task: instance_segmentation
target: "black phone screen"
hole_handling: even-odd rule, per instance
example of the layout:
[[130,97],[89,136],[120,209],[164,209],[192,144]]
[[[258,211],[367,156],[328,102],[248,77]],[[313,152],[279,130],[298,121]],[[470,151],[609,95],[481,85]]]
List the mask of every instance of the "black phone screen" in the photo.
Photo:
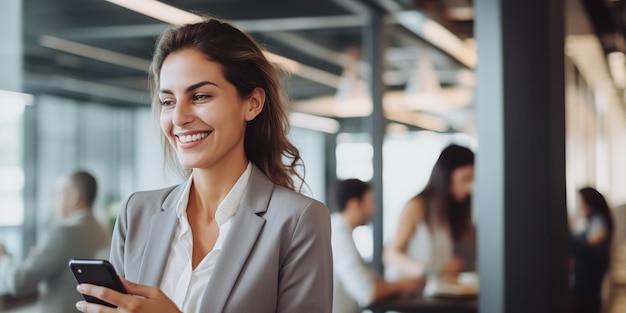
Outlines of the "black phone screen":
[[[93,259],[70,259],[69,266],[71,271],[79,284],[83,283],[87,283],[95,285],[102,286],[115,290],[122,293],[127,293],[121,281],[117,275],[112,265],[107,260]],[[86,295],[82,295],[87,302],[95,303],[115,308],[116,306],[94,297]]]

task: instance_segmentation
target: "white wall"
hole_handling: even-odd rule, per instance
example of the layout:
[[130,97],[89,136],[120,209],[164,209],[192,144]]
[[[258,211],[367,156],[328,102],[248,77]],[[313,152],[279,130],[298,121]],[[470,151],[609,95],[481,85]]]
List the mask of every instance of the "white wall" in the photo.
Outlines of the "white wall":
[[609,158],[610,174],[610,180],[609,195],[608,199],[613,206],[626,205],[626,113],[623,104],[612,102],[607,109],[606,121],[607,135],[606,139]]

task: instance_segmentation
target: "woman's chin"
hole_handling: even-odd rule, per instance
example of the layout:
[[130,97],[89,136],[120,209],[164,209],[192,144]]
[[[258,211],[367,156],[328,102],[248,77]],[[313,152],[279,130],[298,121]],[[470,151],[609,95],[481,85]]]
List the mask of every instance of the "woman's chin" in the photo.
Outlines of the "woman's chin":
[[179,160],[182,167],[186,169],[190,169],[199,168],[199,163],[197,160],[193,160],[179,157]]

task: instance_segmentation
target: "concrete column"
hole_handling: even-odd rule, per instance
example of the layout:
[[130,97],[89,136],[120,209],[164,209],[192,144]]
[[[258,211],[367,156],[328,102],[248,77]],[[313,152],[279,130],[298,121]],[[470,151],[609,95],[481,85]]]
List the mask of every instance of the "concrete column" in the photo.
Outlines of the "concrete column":
[[[2,0],[0,3],[0,67],[2,70],[2,75],[0,75],[0,90],[19,92],[23,91],[23,0]],[[25,182],[23,194],[24,196],[24,222],[22,226],[22,255],[27,256],[30,246],[34,245],[36,240],[35,205],[35,190],[34,186],[35,176],[35,171],[34,167],[29,166],[29,160],[34,160],[34,155],[31,153],[30,146],[35,144],[31,137],[32,134],[30,125],[36,123],[30,117],[34,111],[34,107],[26,107],[24,113],[23,163]],[[14,103],[2,103],[8,100],[0,98],[0,111],[3,105],[17,105]]]
[[369,21],[364,29],[363,36],[364,59],[370,66],[370,76],[369,85],[373,108],[371,115],[366,120],[364,124],[365,130],[369,133],[373,150],[373,177],[372,181],[375,201],[375,213],[372,220],[373,226],[373,264],[379,273],[383,274],[382,254],[383,244],[383,145],[385,130],[385,120],[382,101],[385,87],[382,79],[384,67],[384,58],[387,38],[386,33],[386,26],[382,12],[372,9],[368,15]]
[[0,90],[17,91],[22,91],[22,49],[22,0],[1,0],[0,5],[0,68],[2,68],[2,75],[0,75]]
[[479,148],[477,154],[476,190],[474,207],[478,215],[479,268],[481,284],[479,304],[481,313],[538,313],[569,312],[568,279],[568,234],[565,195],[565,119],[564,86],[564,0],[531,0],[519,1],[497,0],[475,0],[476,20],[475,28],[478,51],[477,80],[477,120]]

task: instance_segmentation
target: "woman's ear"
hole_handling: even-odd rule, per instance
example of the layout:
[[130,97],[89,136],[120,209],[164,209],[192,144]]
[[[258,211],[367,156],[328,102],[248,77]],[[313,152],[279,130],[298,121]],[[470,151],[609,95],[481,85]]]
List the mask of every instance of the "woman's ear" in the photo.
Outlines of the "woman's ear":
[[252,92],[246,101],[246,106],[247,106],[245,114],[245,121],[251,121],[261,112],[263,108],[265,103],[266,95],[264,89],[257,87]]

